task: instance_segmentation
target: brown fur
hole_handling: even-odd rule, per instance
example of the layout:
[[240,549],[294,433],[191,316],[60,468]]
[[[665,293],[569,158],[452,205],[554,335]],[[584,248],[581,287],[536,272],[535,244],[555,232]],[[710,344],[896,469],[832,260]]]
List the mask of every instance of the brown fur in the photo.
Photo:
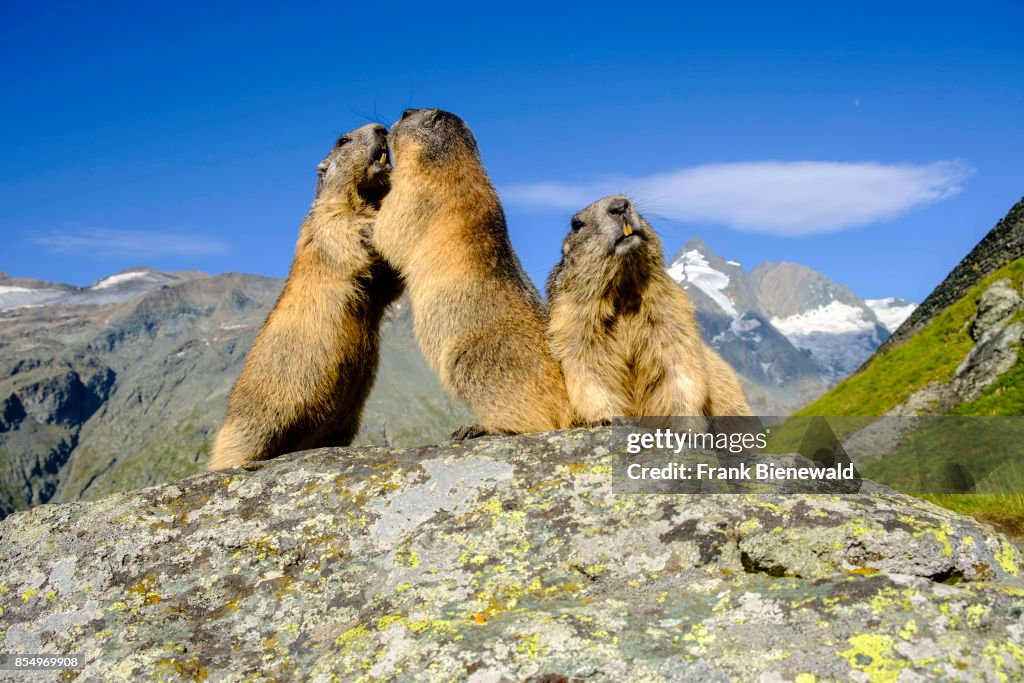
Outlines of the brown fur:
[[437,110],[408,111],[392,128],[389,139],[393,158],[392,190],[382,207],[373,231],[374,246],[404,277],[411,298],[415,332],[423,353],[447,390],[470,406],[482,424],[461,431],[458,436],[542,431],[570,426],[573,421],[560,369],[545,345],[546,310],[539,294],[525,274],[509,240],[502,206],[483,166],[472,134],[459,117]]
[[737,375],[733,368],[712,349],[705,345],[705,353],[707,365],[709,392],[708,403],[705,412],[708,416],[751,416],[751,410]]
[[[701,340],[692,303],[686,293],[665,271],[663,251],[656,233],[624,196],[612,196],[591,204],[573,218],[573,229],[563,243],[563,257],[548,279],[548,297],[550,310],[549,339],[553,354],[561,363],[573,409],[589,423],[600,423],[618,417],[750,415],[750,410],[734,371]],[[627,223],[633,235],[625,234]]]
[[209,469],[218,470],[313,447],[349,445],[358,431],[362,409],[375,377],[379,352],[379,326],[386,307],[403,291],[399,277],[368,245],[368,233],[388,184],[388,168],[379,159],[386,151],[386,129],[371,124],[343,136],[319,168],[317,195],[302,227],[286,286],[257,336],[242,373],[232,391],[224,423],[215,440]]

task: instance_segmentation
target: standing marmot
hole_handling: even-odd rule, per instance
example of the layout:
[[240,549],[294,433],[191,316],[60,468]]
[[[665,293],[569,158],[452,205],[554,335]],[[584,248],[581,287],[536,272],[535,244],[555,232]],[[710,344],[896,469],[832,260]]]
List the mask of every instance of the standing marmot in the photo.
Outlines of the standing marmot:
[[400,277],[369,247],[367,234],[388,188],[387,130],[373,123],[341,136],[333,150],[320,165],[315,200],[301,228],[295,256],[285,287],[258,335],[230,397],[226,417],[213,445],[210,469],[222,469],[312,447],[349,445],[358,430],[363,405],[375,379],[379,350],[379,324],[387,306],[403,291]]
[[550,311],[549,336],[552,352],[561,363],[573,409],[585,420],[593,424],[619,417],[750,415],[750,410],[734,371],[701,340],[692,304],[686,293],[666,272],[661,244],[655,232],[624,196],[610,196],[591,204],[572,218],[572,230],[563,242],[563,258],[550,274],[547,285]]
[[411,298],[415,333],[426,358],[448,391],[468,404],[482,424],[460,429],[456,437],[541,431],[571,426],[573,420],[561,372],[545,344],[546,312],[541,297],[524,272],[510,242],[502,206],[482,164],[475,139],[463,120],[450,113],[434,109],[410,110],[391,128],[392,188],[375,223],[372,240],[377,249],[403,276]]

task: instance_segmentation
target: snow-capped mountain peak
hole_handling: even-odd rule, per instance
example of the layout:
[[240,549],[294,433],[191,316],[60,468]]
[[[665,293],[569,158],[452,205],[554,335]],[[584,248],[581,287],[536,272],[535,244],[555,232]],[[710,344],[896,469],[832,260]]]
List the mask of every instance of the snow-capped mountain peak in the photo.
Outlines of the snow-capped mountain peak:
[[685,282],[699,289],[713,301],[732,318],[739,318],[739,313],[724,291],[730,282],[729,275],[713,268],[703,254],[694,248],[682,252],[668,269],[669,276],[681,284]]
[[[913,309],[913,303],[893,298],[866,302],[850,289],[803,265],[792,263],[762,263],[747,274],[737,261],[722,259],[699,239],[691,239],[680,251],[668,267],[668,273],[689,292],[698,311],[698,316],[712,346],[738,367],[746,366],[757,375],[758,366],[767,373],[769,368],[787,367],[789,373],[799,372],[802,365],[828,385],[835,382],[857,369]],[[738,357],[740,344],[758,359]],[[791,356],[786,363],[774,362],[779,354]],[[771,379],[776,383],[788,381],[781,375]]]
[[873,310],[880,323],[891,333],[895,332],[917,307],[915,303],[896,297],[888,297],[879,299],[868,299],[864,302]]

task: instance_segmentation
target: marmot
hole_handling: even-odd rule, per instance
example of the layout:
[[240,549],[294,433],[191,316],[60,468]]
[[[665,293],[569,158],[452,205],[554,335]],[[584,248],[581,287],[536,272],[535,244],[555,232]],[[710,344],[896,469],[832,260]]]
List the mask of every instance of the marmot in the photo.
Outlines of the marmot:
[[666,272],[660,238],[626,197],[615,195],[597,201],[575,215],[562,249],[563,257],[550,274],[547,285],[550,314],[549,339],[553,355],[560,361],[573,408],[588,424],[600,423],[619,417],[750,415],[750,410],[735,372],[701,340],[692,304],[686,293]]
[[375,223],[371,239],[379,252],[404,278],[411,300],[415,333],[426,359],[450,393],[467,403],[481,423],[460,429],[453,437],[534,432],[568,427],[574,423],[561,371],[545,344],[546,310],[539,293],[527,277],[511,245],[502,206],[484,168],[474,136],[460,117],[435,109],[407,110],[390,131],[389,144],[392,160],[392,186]]
[[318,167],[317,195],[302,225],[294,259],[284,289],[261,329],[230,396],[225,421],[214,441],[210,469],[222,469],[313,447],[349,445],[358,431],[362,409],[375,378],[379,352],[379,327],[386,308],[404,289],[399,276],[370,247],[368,232],[388,188],[387,130],[373,123],[341,136],[331,152]]

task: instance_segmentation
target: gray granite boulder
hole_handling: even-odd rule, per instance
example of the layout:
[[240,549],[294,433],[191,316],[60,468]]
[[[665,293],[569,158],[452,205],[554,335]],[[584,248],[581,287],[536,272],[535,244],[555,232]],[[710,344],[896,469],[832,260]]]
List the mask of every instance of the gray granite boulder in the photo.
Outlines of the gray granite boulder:
[[[368,447],[301,452],[250,468],[202,475],[89,503],[47,505],[12,515],[0,524],[0,653],[83,653],[87,661],[80,680],[331,680],[614,681],[1012,680],[1024,677],[1024,585],[1017,577],[1020,558],[1004,537],[968,518],[867,482],[858,494],[615,495],[610,480],[613,462],[624,452],[626,427],[611,427],[471,441],[407,450]],[[0,671],[0,679],[26,680],[26,675]]]

